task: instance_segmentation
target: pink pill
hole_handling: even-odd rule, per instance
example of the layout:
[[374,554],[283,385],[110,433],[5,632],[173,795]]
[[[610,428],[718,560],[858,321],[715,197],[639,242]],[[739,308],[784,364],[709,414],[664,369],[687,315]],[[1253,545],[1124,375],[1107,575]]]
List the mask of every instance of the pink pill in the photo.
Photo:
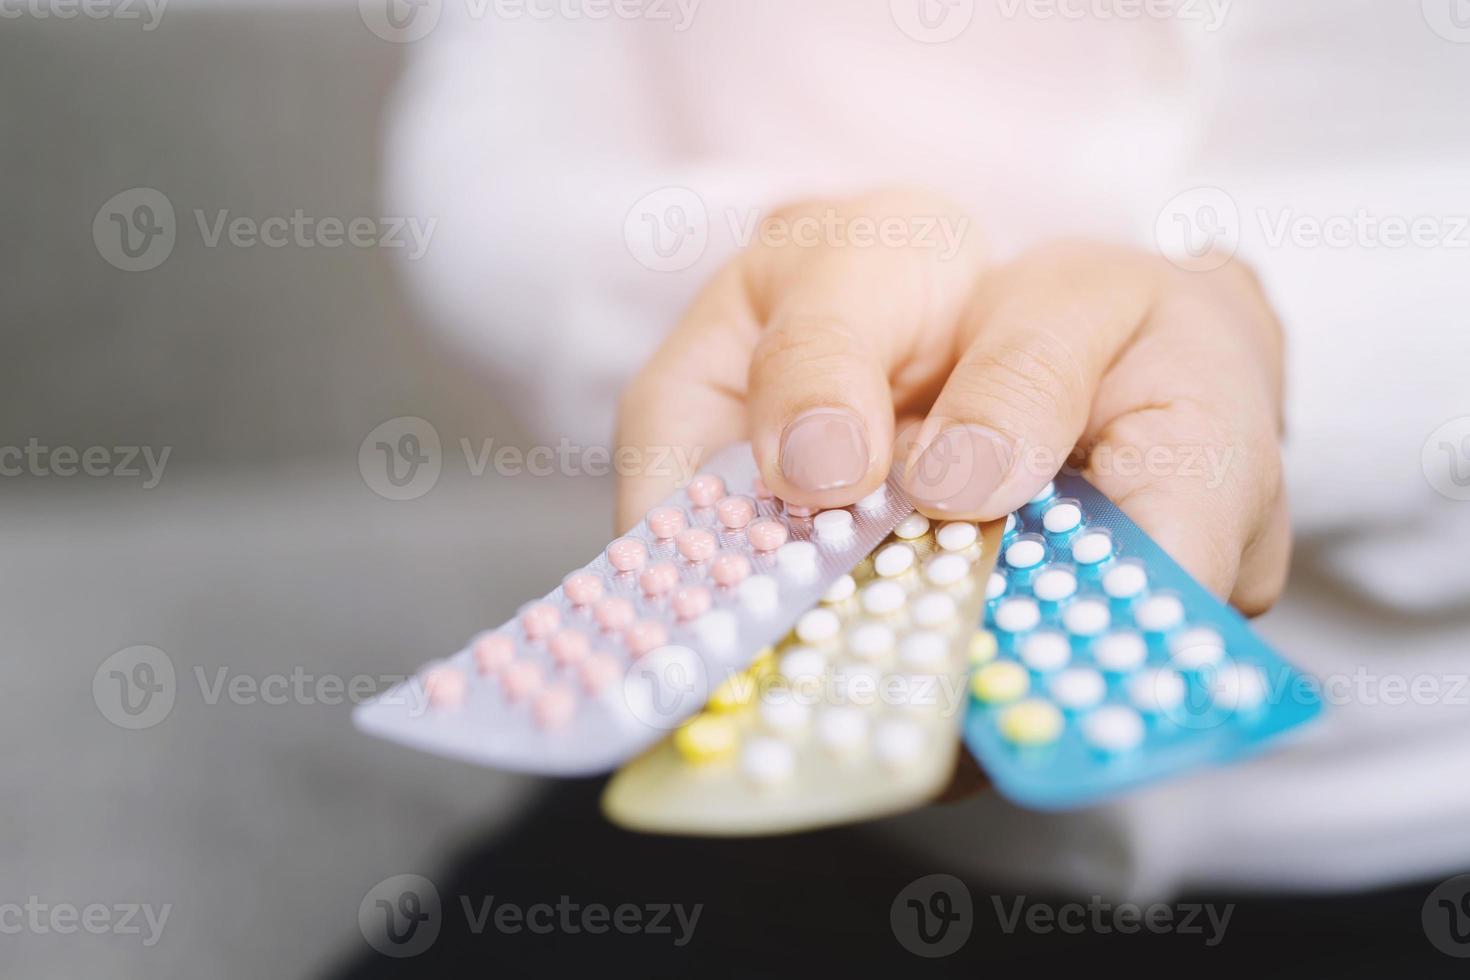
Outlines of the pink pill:
[[462,671],[452,667],[442,666],[428,669],[423,676],[423,687],[430,705],[440,708],[448,708],[457,707],[463,703],[467,686],[466,678]]
[[520,660],[508,664],[500,673],[500,681],[506,698],[511,701],[517,701],[532,696],[542,688],[544,677],[540,665],[530,661]]
[[590,695],[596,695],[617,679],[621,673],[621,668],[617,660],[609,654],[601,653],[594,653],[579,666],[578,674],[584,690]]
[[484,675],[493,675],[497,673],[514,659],[515,648],[513,639],[508,635],[500,633],[483,636],[474,646],[474,655],[479,672]]
[[625,633],[625,642],[630,652],[637,656],[648,652],[666,644],[668,639],[667,631],[661,623],[651,620],[643,620],[633,624]]
[[787,502],[785,509],[788,515],[799,518],[809,518],[818,512],[818,508],[801,506]]
[[752,547],[758,551],[765,552],[774,551],[787,541],[790,532],[782,522],[767,518],[755,521],[747,528],[747,536]]
[[523,612],[521,618],[521,624],[528,637],[534,640],[541,639],[557,629],[560,623],[560,614],[556,607],[545,603],[540,603],[530,607]]
[[718,547],[717,537],[711,532],[701,528],[689,528],[676,535],[676,547],[680,555],[691,561],[700,562],[705,561],[714,555]]
[[661,596],[671,592],[678,582],[678,570],[673,564],[662,562],[650,566],[641,573],[639,580],[639,584],[646,596]]
[[599,627],[608,632],[619,631],[626,628],[635,618],[634,608],[627,600],[619,598],[608,598],[600,601],[593,607],[593,616]]
[[568,576],[563,583],[563,590],[569,602],[578,607],[588,606],[600,598],[603,591],[602,581],[595,575],[589,573],[579,572]]
[[692,479],[686,489],[687,496],[696,507],[709,507],[715,504],[721,497],[725,496],[725,485],[720,478],[711,474],[701,474]]
[[590,651],[590,644],[586,635],[576,630],[565,629],[552,634],[548,641],[548,649],[557,664],[564,667],[573,665],[585,659]]
[[724,552],[715,558],[711,566],[711,576],[717,584],[727,587],[733,586],[744,580],[750,574],[751,566],[749,561],[744,555],[734,552]]
[[729,496],[721,499],[716,506],[716,512],[719,522],[725,527],[732,530],[744,529],[754,518],[756,511],[755,506],[750,499],[742,496]]
[[752,491],[759,500],[770,500],[774,498],[774,494],[764,482],[761,478],[757,477],[753,480],[752,487]]
[[575,713],[576,705],[575,695],[571,688],[565,685],[556,685],[545,690],[537,696],[533,706],[533,717],[537,726],[543,729],[554,729],[564,727],[572,718]]
[[658,540],[670,540],[688,525],[683,511],[673,507],[661,506],[649,511],[646,518],[649,529]]
[[679,589],[674,593],[671,602],[672,607],[677,617],[683,621],[693,620],[701,616],[710,609],[712,602],[709,590],[701,586],[688,586]]
[[625,537],[612,542],[607,549],[607,556],[610,564],[619,571],[627,572],[639,569],[646,563],[648,555],[647,546],[640,539]]

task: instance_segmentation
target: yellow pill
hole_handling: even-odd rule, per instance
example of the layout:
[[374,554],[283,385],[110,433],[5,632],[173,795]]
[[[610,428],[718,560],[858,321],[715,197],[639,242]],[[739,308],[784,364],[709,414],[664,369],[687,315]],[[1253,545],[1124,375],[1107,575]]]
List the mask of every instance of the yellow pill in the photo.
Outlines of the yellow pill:
[[990,662],[995,658],[997,651],[996,639],[992,633],[983,630],[975,633],[971,638],[968,649],[970,664],[977,666]]
[[739,739],[737,727],[729,718],[704,713],[679,728],[674,735],[675,745],[681,756],[690,763],[701,764],[717,761],[731,757],[737,748]]
[[1049,744],[1058,738],[1064,725],[1064,719],[1059,709],[1049,701],[1037,699],[1029,699],[1010,706],[1003,710],[999,718],[999,728],[1003,736],[1012,743],[1022,746],[1037,746]]
[[730,677],[720,684],[711,694],[708,706],[711,711],[722,713],[728,713],[741,710],[752,704],[760,684],[750,672],[744,672]]
[[1024,667],[1012,661],[996,661],[983,666],[973,675],[972,690],[976,697],[983,702],[995,704],[1014,701],[1025,695],[1029,688],[1029,676]]

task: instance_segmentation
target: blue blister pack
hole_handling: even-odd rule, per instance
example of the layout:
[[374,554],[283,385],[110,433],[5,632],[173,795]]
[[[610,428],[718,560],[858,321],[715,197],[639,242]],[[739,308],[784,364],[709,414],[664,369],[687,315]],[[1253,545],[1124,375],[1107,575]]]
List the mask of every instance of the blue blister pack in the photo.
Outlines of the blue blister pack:
[[985,622],[997,638],[995,659],[975,668],[965,726],[965,742],[999,791],[1019,804],[1042,810],[1076,807],[1187,770],[1240,758],[1321,713],[1317,686],[1267,646],[1238,613],[1212,596],[1113,504],[1079,475],[1061,475],[1008,521],[999,562],[988,586]]

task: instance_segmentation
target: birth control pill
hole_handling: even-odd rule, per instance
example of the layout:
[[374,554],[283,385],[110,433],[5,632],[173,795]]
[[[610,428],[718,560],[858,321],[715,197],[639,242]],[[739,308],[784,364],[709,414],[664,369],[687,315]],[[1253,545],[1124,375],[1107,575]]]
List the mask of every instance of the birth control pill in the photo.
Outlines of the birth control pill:
[[888,492],[885,484],[880,484],[874,491],[858,500],[855,506],[860,510],[867,512],[879,509],[887,502]]
[[910,615],[914,623],[923,628],[934,628],[943,626],[952,621],[957,614],[958,608],[955,599],[947,593],[937,592],[926,592],[915,598],[910,605]]
[[1056,491],[1054,482],[1049,482],[1044,486],[1031,499],[1029,503],[1034,505],[1044,502],[1054,496]]
[[795,630],[797,637],[806,643],[819,643],[828,641],[837,635],[841,627],[841,620],[831,609],[819,607],[810,610],[802,615],[796,623]]
[[748,526],[746,534],[752,548],[759,552],[770,552],[778,549],[787,542],[789,535],[788,528],[779,521],[769,518],[762,518],[753,522]]
[[1151,633],[1166,633],[1180,625],[1184,618],[1184,608],[1178,597],[1171,594],[1159,594],[1150,596],[1139,603],[1134,612],[1135,621],[1140,628]]
[[1029,675],[1024,667],[1014,661],[998,660],[985,664],[976,671],[972,677],[971,688],[976,698],[985,703],[992,704],[1007,703],[1023,697],[1030,688]]
[[1140,711],[1151,714],[1158,714],[1173,710],[1183,701],[1187,688],[1182,677],[1175,671],[1161,668],[1147,669],[1133,677],[1128,686],[1129,699]]
[[1058,566],[1050,566],[1039,572],[1032,583],[1032,592],[1041,600],[1051,602],[1061,602],[1071,597],[1077,591],[1077,579],[1075,573],[1069,568]]
[[1100,673],[1090,668],[1082,667],[1072,667],[1061,671],[1049,681],[1049,690],[1052,698],[1063,707],[1072,710],[1086,710],[1101,703],[1106,694],[1106,682]]
[[715,534],[703,528],[689,528],[678,533],[675,538],[675,547],[680,555],[691,562],[707,562],[718,550],[718,541]]
[[1123,705],[1104,705],[1086,716],[1082,721],[1081,728],[1084,738],[1090,745],[1103,752],[1118,753],[1129,751],[1142,743],[1145,733],[1145,726],[1142,718],[1135,710]]
[[908,596],[902,586],[891,580],[884,579],[871,582],[862,589],[861,600],[864,611],[872,615],[881,616],[893,614],[904,607]]
[[1097,565],[1111,556],[1113,548],[1112,536],[1104,529],[1093,529],[1085,531],[1072,542],[1072,554],[1075,561],[1083,565]]
[[899,660],[906,667],[913,670],[927,672],[935,672],[945,664],[949,656],[949,643],[947,637],[939,633],[926,630],[921,630],[909,634],[901,641],[899,649]]
[[497,673],[514,658],[515,647],[513,639],[509,635],[502,633],[492,633],[481,637],[474,645],[474,656],[479,672],[483,675],[491,676]]
[[1122,600],[1131,599],[1141,594],[1147,586],[1148,580],[1147,572],[1142,564],[1134,560],[1124,560],[1109,569],[1104,575],[1102,581],[1103,590],[1112,598]]
[[740,760],[741,771],[748,780],[760,787],[771,787],[789,780],[794,773],[796,766],[795,747],[781,739],[768,737],[757,737],[749,740],[741,751]]
[[1225,655],[1225,642],[1217,631],[1208,627],[1197,627],[1184,630],[1170,641],[1171,666],[1183,670],[1196,670],[1219,663]]
[[1067,666],[1071,659],[1071,644],[1067,636],[1059,631],[1047,629],[1038,631],[1027,637],[1020,650],[1021,659],[1030,670],[1044,673],[1057,671]]
[[996,607],[994,618],[995,626],[1008,633],[1022,633],[1035,628],[1040,623],[1040,610],[1035,600],[1024,596],[1014,596],[1002,600]]
[[823,544],[839,548],[849,543],[854,538],[854,520],[852,514],[845,510],[835,509],[821,512],[812,520],[817,537]]
[[853,629],[848,635],[847,648],[853,655],[865,660],[873,660],[883,657],[892,651],[896,642],[893,630],[884,623],[864,623]]
[[973,545],[978,537],[977,525],[969,522],[950,522],[940,526],[935,534],[935,538],[940,547],[949,551],[961,551]]
[[711,579],[721,586],[729,588],[737,585],[751,573],[750,560],[743,554],[728,551],[717,555],[711,564],[710,574]]
[[799,700],[789,691],[774,691],[761,700],[758,711],[761,722],[766,729],[774,734],[786,737],[792,737],[805,731],[811,715],[811,706],[804,701]]
[[656,620],[641,620],[632,624],[625,632],[624,637],[625,645],[634,656],[640,656],[666,644],[669,640],[667,630],[662,623]]
[[1019,523],[1016,513],[1011,513],[1007,515],[1002,535],[1007,537],[1017,530]]
[[620,572],[635,571],[642,568],[648,557],[647,545],[641,539],[627,537],[614,540],[605,551],[610,565]]
[[903,519],[894,529],[894,534],[902,540],[913,540],[922,536],[929,530],[930,524],[929,519],[916,511]]
[[1072,634],[1083,637],[1090,637],[1098,635],[1107,630],[1111,621],[1111,613],[1106,601],[1096,598],[1079,598],[1064,609],[1062,618],[1064,626]]
[[1046,548],[1044,542],[1036,535],[1026,534],[1018,536],[1006,549],[1005,554],[1006,564],[1013,568],[1026,569],[1037,567],[1046,557]]
[[1126,673],[1136,670],[1144,664],[1147,656],[1147,647],[1142,635],[1132,631],[1116,631],[1099,637],[1094,643],[1092,648],[1093,658],[1101,669],[1117,673]]
[[988,601],[996,599],[1003,595],[1006,591],[1008,584],[1006,577],[1001,573],[992,571],[987,580],[986,591],[986,597]]
[[874,754],[880,763],[886,767],[897,770],[906,768],[916,763],[924,754],[925,738],[923,729],[915,722],[905,719],[884,719],[875,729],[873,742]]
[[851,706],[830,706],[822,709],[817,713],[814,726],[818,742],[826,749],[838,755],[846,755],[860,750],[866,741],[869,721],[861,709]]
[[776,580],[766,575],[754,575],[740,583],[738,595],[743,608],[752,615],[763,618],[772,614],[778,606],[779,592]]
[[567,576],[563,582],[563,591],[568,601],[578,608],[588,606],[600,599],[603,593],[603,586],[600,578],[592,573],[580,572]]
[[993,634],[983,630],[975,633],[971,636],[968,646],[968,658],[971,665],[976,666],[993,661],[998,651],[998,646]]
[[944,587],[951,586],[965,579],[970,574],[971,562],[964,555],[953,553],[935,555],[924,565],[924,576],[932,585]]
[[578,677],[585,692],[592,696],[597,696],[622,675],[622,669],[618,661],[612,656],[606,653],[594,652],[577,668]]
[[892,578],[901,575],[912,567],[916,559],[916,554],[912,546],[904,543],[893,543],[879,550],[874,558],[874,570],[879,576]]
[[797,646],[788,649],[781,657],[779,664],[779,673],[793,684],[804,689],[820,682],[827,670],[827,657],[820,651],[810,646]]
[[720,499],[716,505],[716,515],[721,525],[730,530],[738,530],[746,528],[754,518],[756,513],[755,504],[749,498],[741,496],[731,496]]
[[667,506],[659,506],[649,511],[646,517],[646,521],[649,529],[656,539],[663,541],[670,540],[687,527],[687,520],[683,511],[678,508]]
[[560,623],[560,613],[556,607],[547,603],[538,603],[527,608],[522,614],[520,621],[527,636],[534,640],[544,638],[556,629]]
[[531,697],[542,688],[544,678],[543,671],[538,663],[519,659],[507,665],[500,673],[499,678],[504,694],[508,700],[517,701]]
[[1258,667],[1248,664],[1226,663],[1221,665],[1208,680],[1208,688],[1216,705],[1228,711],[1239,711],[1244,712],[1254,710],[1264,702],[1268,693],[1266,677]]
[[711,609],[712,599],[709,590],[701,586],[684,586],[675,590],[671,600],[671,606],[677,618],[681,621],[689,621],[697,619]]
[[679,573],[677,567],[667,562],[659,562],[645,568],[639,577],[639,585],[645,595],[652,597],[662,596],[671,592],[678,585]]
[[701,474],[691,480],[686,489],[686,493],[690,501],[697,507],[709,507],[714,505],[718,500],[726,495],[725,485],[722,479],[712,474]]
[[548,649],[553,659],[559,666],[570,667],[579,663],[589,655],[591,647],[588,637],[580,631],[569,629],[563,629],[551,635],[547,642]]
[[805,581],[815,576],[817,569],[817,551],[815,546],[806,541],[789,541],[776,550],[777,565],[783,574],[797,581]]
[[1075,501],[1063,500],[1055,503],[1047,509],[1043,517],[1043,525],[1046,531],[1055,534],[1064,534],[1076,529],[1082,522],[1082,511]]
[[1052,743],[1060,736],[1065,724],[1063,717],[1055,705],[1042,699],[1029,699],[1004,708],[998,719],[998,727],[1003,737],[1013,744],[1024,747],[1034,747]]
[[536,696],[533,706],[533,720],[538,727],[544,730],[552,730],[564,727],[569,723],[575,712],[576,706],[576,697],[571,688],[565,685],[556,685],[543,691]]
[[853,596],[856,591],[856,582],[852,575],[845,574],[833,582],[833,583],[823,595],[821,601],[828,604],[840,604]]
[[452,708],[460,706],[464,701],[467,688],[467,680],[462,670],[449,666],[436,666],[425,671],[422,678],[423,689],[429,704],[436,708]]
[[601,629],[608,632],[616,632],[626,629],[635,618],[635,610],[627,600],[615,596],[598,601],[593,608],[593,619]]
[[739,744],[739,733],[736,724],[729,718],[703,713],[677,729],[674,736],[674,746],[684,760],[693,764],[705,764],[725,760],[733,756]]

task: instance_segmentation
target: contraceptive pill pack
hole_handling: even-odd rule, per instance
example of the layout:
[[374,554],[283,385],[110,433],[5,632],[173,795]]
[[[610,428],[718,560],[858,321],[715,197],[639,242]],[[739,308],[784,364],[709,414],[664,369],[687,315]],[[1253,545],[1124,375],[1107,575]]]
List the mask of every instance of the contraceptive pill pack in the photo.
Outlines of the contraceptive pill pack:
[[869,557],[830,588],[818,606],[801,616],[792,632],[747,670],[730,675],[715,689],[707,707],[668,738],[618,771],[603,794],[603,810],[613,822],[638,831],[715,836],[783,833],[872,818],[917,807],[939,795],[950,782],[958,755],[971,657],[990,658],[993,638],[977,628],[985,601],[986,584],[1000,547],[1002,521],[983,527],[960,521],[936,525],[914,512]]
[[1062,475],[1007,521],[1000,560],[987,586],[986,623],[998,639],[993,660],[978,666],[971,679],[972,703],[965,725],[966,743],[1000,792],[1022,805],[1050,810],[1078,806],[1184,770],[1242,757],[1317,715],[1322,707],[1314,685],[1257,637],[1240,615],[1205,590],[1112,503],[1080,476]]
[[760,481],[748,443],[724,449],[687,485],[549,594],[524,606],[513,620],[477,636],[463,651],[425,666],[413,677],[356,708],[353,721],[363,731],[420,749],[501,769],[559,775],[605,773],[666,735],[707,701],[712,680],[746,667],[878,544],[912,508],[894,479],[851,507],[814,512],[776,500]]

